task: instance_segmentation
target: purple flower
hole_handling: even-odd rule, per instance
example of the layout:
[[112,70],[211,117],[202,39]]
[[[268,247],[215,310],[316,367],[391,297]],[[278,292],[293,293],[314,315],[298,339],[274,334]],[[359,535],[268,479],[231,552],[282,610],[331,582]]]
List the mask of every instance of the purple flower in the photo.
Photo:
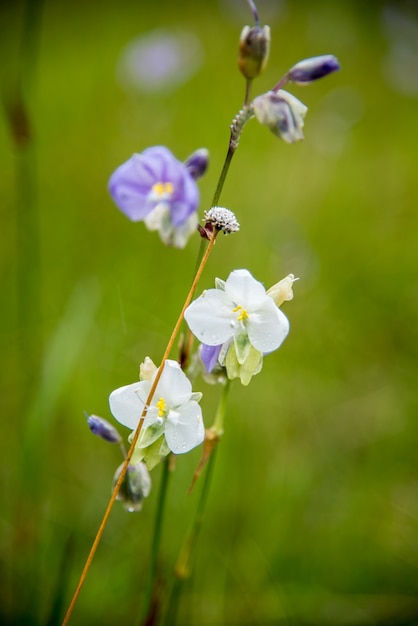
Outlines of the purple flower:
[[149,230],[157,230],[165,244],[183,247],[189,235],[195,230],[197,222],[196,212],[199,200],[199,191],[194,178],[185,164],[177,160],[168,149],[162,146],[156,146],[145,150],[140,154],[135,154],[115,171],[109,180],[109,191],[118,208],[132,221],[144,221]]

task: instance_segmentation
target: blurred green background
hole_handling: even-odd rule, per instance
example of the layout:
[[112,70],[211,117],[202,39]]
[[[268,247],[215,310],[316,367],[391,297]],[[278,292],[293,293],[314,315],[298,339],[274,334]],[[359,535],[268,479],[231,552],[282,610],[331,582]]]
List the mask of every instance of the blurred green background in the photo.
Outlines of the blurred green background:
[[[268,287],[290,272],[300,277],[293,301],[284,306],[292,331],[280,350],[266,358],[263,371],[245,388],[234,382],[193,577],[184,590],[178,623],[185,626],[246,625],[418,625],[417,316],[417,197],[418,7],[416,2],[292,1],[258,2],[261,21],[271,25],[272,45],[269,67],[254,86],[254,96],[271,88],[291,65],[305,57],[332,52],[340,59],[342,71],[305,88],[295,86],[290,90],[309,107],[303,143],[287,146],[253,121],[246,127],[220,202],[235,211],[241,225],[240,233],[218,241],[199,288],[212,287],[215,275],[225,279],[233,269],[246,267]],[[199,243],[196,235],[183,251],[167,249],[142,224],[132,224],[115,208],[105,188],[111,172],[132,154],[152,145],[166,144],[180,160],[204,145],[211,153],[210,169],[200,183],[202,212],[209,206],[227,147],[230,121],[242,104],[245,83],[235,67],[240,29],[252,21],[245,0],[132,2],[2,1],[0,12],[0,40],[3,111],[0,122],[2,244],[0,249],[3,304],[1,308],[2,388],[1,466],[2,470],[0,623],[5,624],[59,624],[108,501],[113,474],[121,460],[119,451],[90,435],[83,411],[110,418],[107,400],[112,389],[137,380],[139,364],[147,354],[158,363],[190,284]],[[127,514],[117,502],[73,615],[73,624],[133,624],[138,613],[149,554],[160,469],[155,468],[153,490],[140,514]],[[189,497],[186,492],[201,452],[197,450],[179,459],[170,487],[160,563],[162,582],[169,581],[178,550],[196,504],[199,488]],[[209,426],[221,391],[199,380],[194,387],[204,392],[202,407]],[[156,40],[174,46],[160,58],[149,46]]]

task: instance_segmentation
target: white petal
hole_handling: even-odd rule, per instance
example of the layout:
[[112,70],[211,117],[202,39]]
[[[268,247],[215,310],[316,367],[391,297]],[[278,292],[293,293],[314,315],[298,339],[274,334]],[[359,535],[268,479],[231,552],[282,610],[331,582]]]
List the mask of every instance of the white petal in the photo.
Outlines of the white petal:
[[117,389],[110,394],[109,401],[110,409],[112,414],[118,422],[134,430],[137,426],[142,414],[144,407],[144,402],[139,398],[145,394],[144,384],[149,390],[150,386],[148,381],[137,382]]
[[196,402],[192,401],[183,405],[178,411],[169,413],[166,424],[165,435],[168,446],[173,453],[178,454],[186,453],[204,441],[204,428],[201,409]]
[[226,293],[219,289],[211,289],[206,291],[189,306],[185,312],[185,319],[194,335],[203,343],[212,346],[218,345],[223,343],[234,334],[230,323],[235,321],[235,316],[232,312],[234,305]]
[[248,312],[258,309],[263,303],[266,297],[266,291],[263,285],[252,276],[249,271],[245,269],[232,271],[225,284],[225,292],[236,305],[240,305]]
[[168,407],[170,408],[178,406],[189,400],[192,393],[192,386],[190,381],[181,368],[178,362],[171,360],[166,360],[161,378],[156,389],[153,400],[153,404],[158,401],[161,396],[165,400]]
[[289,332],[289,323],[287,318],[279,308],[275,304],[271,298],[267,297],[267,301],[262,309],[250,315],[246,325],[251,344],[258,350],[264,353],[270,352],[278,348]]

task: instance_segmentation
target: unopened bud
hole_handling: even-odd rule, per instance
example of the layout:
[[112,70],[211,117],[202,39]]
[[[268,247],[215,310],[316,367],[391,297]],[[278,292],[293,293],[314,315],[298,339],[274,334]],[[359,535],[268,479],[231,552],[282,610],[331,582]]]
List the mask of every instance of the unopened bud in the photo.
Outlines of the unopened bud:
[[306,59],[299,62],[289,70],[288,77],[291,81],[297,84],[308,84],[329,74],[340,69],[339,63],[336,57],[332,55],[323,55]]
[[153,376],[157,369],[157,366],[153,362],[151,358],[146,356],[144,362],[140,364],[140,380],[143,381],[143,380],[150,381],[152,380]]
[[268,92],[254,99],[252,105],[255,115],[260,123],[267,126],[275,135],[281,137],[286,143],[293,143],[304,138],[302,130],[304,124],[304,120],[307,110],[306,106],[291,94],[283,90],[278,90],[277,92],[273,91]]
[[266,24],[264,27],[256,26],[253,27],[245,26],[241,33],[240,40],[238,62],[239,68],[243,75],[248,79],[252,79],[261,74],[265,67],[268,59],[270,46],[270,28]]
[[203,176],[207,169],[209,161],[209,153],[207,149],[203,148],[196,151],[185,161],[185,165],[188,170],[190,174],[195,180]]
[[[122,502],[124,508],[130,512],[136,512],[141,510],[143,499],[149,495],[151,488],[151,479],[149,473],[145,464],[141,462],[134,465],[129,464],[126,473],[119,490],[116,499]],[[113,485],[113,489],[118,480],[124,464],[118,467],[114,476]]]
[[267,290],[267,295],[271,297],[274,301],[279,308],[285,301],[289,301],[293,299],[293,294],[292,285],[299,278],[295,278],[293,274],[290,274]]
[[87,419],[88,425],[92,433],[98,436],[109,443],[113,443],[117,444],[121,443],[122,439],[120,435],[116,429],[106,420],[98,416],[94,415],[90,415]]

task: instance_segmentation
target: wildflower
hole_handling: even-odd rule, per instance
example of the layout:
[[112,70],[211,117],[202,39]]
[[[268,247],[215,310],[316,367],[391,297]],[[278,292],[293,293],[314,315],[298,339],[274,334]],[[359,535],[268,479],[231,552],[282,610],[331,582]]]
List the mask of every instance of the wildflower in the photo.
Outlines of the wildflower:
[[291,94],[284,90],[280,90],[276,91],[270,91],[254,99],[252,105],[255,115],[260,123],[267,126],[275,135],[281,137],[286,143],[292,143],[304,139],[302,130],[307,109],[304,104]]
[[297,84],[308,84],[331,73],[340,69],[339,63],[336,57],[332,55],[322,55],[305,59],[299,62],[290,69],[288,73],[288,78],[293,82]]
[[[130,512],[141,511],[143,499],[149,495],[151,488],[151,479],[149,473],[145,464],[141,462],[134,464],[129,464],[124,478],[119,489],[116,499],[122,501],[124,508]],[[124,464],[123,462],[117,469],[113,481],[113,487],[116,485]]]
[[[144,421],[133,458],[135,462],[144,460],[149,470],[171,451],[176,454],[186,453],[204,441],[204,428],[201,409],[198,403],[201,397],[201,393],[193,393],[191,383],[176,361],[167,360],[153,396],[147,408]],[[157,374],[157,368],[150,378],[148,367],[146,379],[120,388],[112,392],[109,399],[110,409],[115,418],[122,424],[135,431],[143,413],[150,390]]]
[[92,433],[98,436],[104,440],[110,443],[116,443],[120,444],[122,442],[122,438],[116,429],[106,420],[102,418],[95,415],[90,415],[87,419],[88,425]]
[[228,378],[239,377],[244,385],[248,384],[252,376],[259,372],[262,366],[263,354],[273,351],[279,347],[289,332],[289,323],[286,317],[267,293],[264,287],[245,269],[233,271],[225,282],[217,278],[215,289],[207,290],[186,309],[185,318],[191,330],[203,344],[201,358],[209,372],[217,362],[226,367]]
[[[161,145],[144,150],[141,154],[135,154],[115,171],[109,180],[109,191],[119,209],[132,221],[143,221],[149,230],[159,232],[160,237],[164,243],[180,248],[184,247],[190,234],[195,231],[197,223],[196,212],[199,200],[199,191],[189,166],[177,160],[168,149]],[[202,170],[201,163],[198,170]]]

